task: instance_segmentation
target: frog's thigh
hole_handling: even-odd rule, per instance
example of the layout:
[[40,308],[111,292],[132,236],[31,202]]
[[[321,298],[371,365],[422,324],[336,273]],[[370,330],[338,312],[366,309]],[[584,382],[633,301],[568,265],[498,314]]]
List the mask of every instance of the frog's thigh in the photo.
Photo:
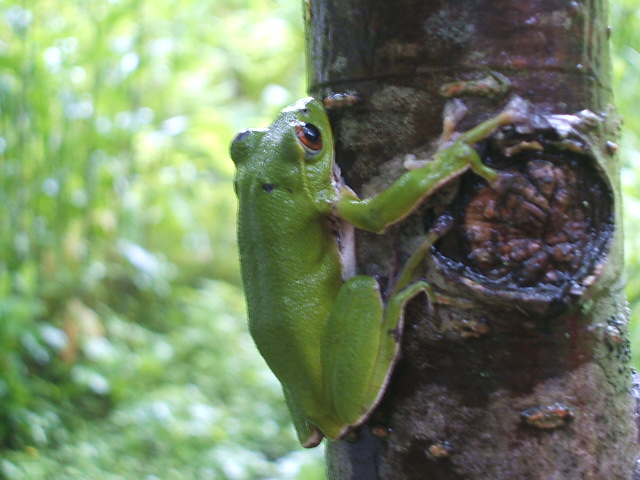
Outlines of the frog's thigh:
[[381,335],[389,336],[395,342],[392,335],[383,331],[383,320],[384,308],[377,282],[371,276],[354,276],[342,286],[325,330],[322,349],[323,391],[326,401],[333,406],[334,413],[346,424],[352,424],[368,410],[373,372],[380,369],[379,363],[380,357],[389,358],[379,349],[388,342],[381,342]]

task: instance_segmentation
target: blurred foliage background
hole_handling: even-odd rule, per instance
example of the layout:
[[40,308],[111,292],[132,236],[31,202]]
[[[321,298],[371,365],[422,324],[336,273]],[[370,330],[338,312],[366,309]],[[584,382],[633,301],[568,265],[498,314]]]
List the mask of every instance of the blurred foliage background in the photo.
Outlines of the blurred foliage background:
[[[233,167],[226,151],[233,134],[245,126],[266,126],[281,107],[304,95],[304,69],[301,6],[299,0],[0,0],[0,401],[0,479],[30,479],[323,479],[321,449],[301,451],[289,423],[277,382],[266,369],[247,334],[238,271],[234,228],[235,200],[232,188]],[[633,306],[640,301],[640,207],[640,119],[633,110],[640,102],[640,12],[634,0],[616,0],[611,6],[616,102],[626,119],[621,151],[626,208],[628,294]],[[636,312],[632,329],[633,339],[640,338]]]

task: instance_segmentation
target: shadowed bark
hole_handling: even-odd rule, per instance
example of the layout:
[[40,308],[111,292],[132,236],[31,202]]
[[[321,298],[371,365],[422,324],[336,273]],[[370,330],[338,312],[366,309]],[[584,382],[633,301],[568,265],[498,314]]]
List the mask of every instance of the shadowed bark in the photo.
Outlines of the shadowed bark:
[[439,299],[430,309],[425,298],[420,297],[408,307],[401,357],[384,400],[351,442],[328,443],[329,478],[366,480],[633,479],[638,449],[637,415],[627,339],[628,307],[622,291],[622,242],[618,161],[615,154],[619,120],[612,106],[606,15],[604,0],[499,0],[488,2],[469,0],[398,1],[368,0],[310,0],[305,3],[310,93],[327,101],[336,137],[336,154],[347,184],[366,197],[401,174],[405,153],[425,157],[442,131],[442,113],[446,103],[459,98],[469,110],[456,129],[466,130],[502,110],[515,95],[524,99],[526,120],[477,147],[486,163],[502,172],[499,183],[490,187],[470,173],[427,203],[421,211],[383,237],[359,233],[359,270],[389,284],[425,231],[437,225],[443,233],[425,265],[424,277],[434,286]]

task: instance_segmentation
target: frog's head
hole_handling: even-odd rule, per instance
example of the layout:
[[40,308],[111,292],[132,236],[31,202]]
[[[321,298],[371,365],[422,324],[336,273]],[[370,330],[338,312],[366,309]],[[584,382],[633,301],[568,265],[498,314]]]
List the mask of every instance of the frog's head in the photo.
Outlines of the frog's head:
[[255,148],[267,131],[266,129],[247,129],[238,133],[233,140],[230,147],[230,154],[233,161],[237,166],[245,162],[248,157]]
[[286,187],[291,191],[296,191],[302,188],[314,197],[321,192],[331,187],[334,175],[333,138],[328,118],[322,103],[310,97],[299,100],[282,110],[278,116],[268,128],[258,130],[254,129],[241,131],[232,142],[230,152],[238,171],[248,169],[259,173],[260,180]]
[[330,186],[334,171],[334,158],[333,137],[328,117],[324,107],[322,103],[310,97],[299,100],[282,111],[282,120],[286,119],[286,135],[294,140],[284,143],[292,149],[289,158],[295,158],[302,171],[311,191],[317,192]]

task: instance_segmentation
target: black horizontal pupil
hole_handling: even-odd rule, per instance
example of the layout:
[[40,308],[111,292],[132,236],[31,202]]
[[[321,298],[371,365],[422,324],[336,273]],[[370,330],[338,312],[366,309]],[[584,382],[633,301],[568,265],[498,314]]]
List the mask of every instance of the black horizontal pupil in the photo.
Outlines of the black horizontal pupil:
[[305,135],[309,141],[313,142],[317,142],[319,141],[321,136],[320,132],[317,127],[316,128],[313,124],[307,123],[305,124],[304,124],[302,128]]

